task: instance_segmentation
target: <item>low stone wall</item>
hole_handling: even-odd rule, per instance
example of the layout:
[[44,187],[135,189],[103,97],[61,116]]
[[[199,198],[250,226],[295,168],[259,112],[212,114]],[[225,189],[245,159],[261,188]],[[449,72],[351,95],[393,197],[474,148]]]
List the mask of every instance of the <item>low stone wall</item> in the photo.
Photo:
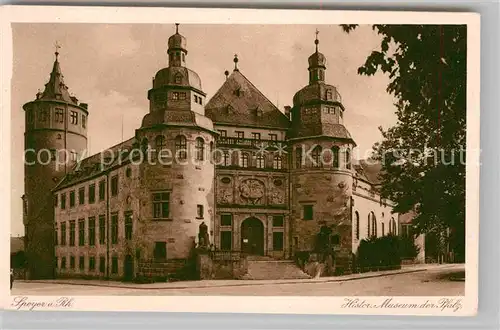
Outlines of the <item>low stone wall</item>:
[[346,275],[352,273],[352,260],[350,259],[350,255],[343,253],[338,253],[335,255],[323,256],[317,253],[310,253],[307,258],[307,260],[302,260],[298,262],[299,267],[306,273],[312,277],[317,278],[327,276],[333,276]]
[[231,259],[221,259],[215,258],[207,253],[202,254],[198,254],[197,259],[197,270],[199,274],[199,278],[202,280],[215,279],[238,279],[247,273],[248,269],[248,265],[247,258],[243,257]]

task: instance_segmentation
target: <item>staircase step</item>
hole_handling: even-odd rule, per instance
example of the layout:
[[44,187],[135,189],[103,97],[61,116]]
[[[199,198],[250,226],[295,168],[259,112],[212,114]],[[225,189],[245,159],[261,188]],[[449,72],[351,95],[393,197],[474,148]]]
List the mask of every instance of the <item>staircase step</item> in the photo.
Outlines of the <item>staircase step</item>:
[[255,260],[248,260],[248,270],[243,279],[263,280],[270,279],[304,279],[311,278],[308,274],[304,273],[293,261],[285,260],[277,260],[270,258],[270,260],[261,260],[263,259]]

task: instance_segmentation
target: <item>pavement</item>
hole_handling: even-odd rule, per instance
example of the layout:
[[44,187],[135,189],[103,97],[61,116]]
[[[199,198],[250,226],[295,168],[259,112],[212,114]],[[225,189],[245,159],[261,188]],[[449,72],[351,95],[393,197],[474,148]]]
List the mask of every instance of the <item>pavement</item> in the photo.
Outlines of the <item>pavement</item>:
[[85,286],[140,290],[171,290],[194,289],[249,286],[283,285],[286,284],[303,284],[326,283],[344,282],[381,277],[429,271],[447,271],[454,273],[464,270],[464,264],[419,264],[404,266],[398,270],[381,271],[330,277],[324,277],[308,279],[265,280],[204,280],[194,281],[162,282],[141,284],[113,281],[92,280],[70,279],[40,280],[18,280],[14,283],[36,283],[41,284]]
[[327,278],[298,280],[260,281],[253,280],[203,281],[145,284],[132,284],[116,282],[80,281],[23,281],[16,281],[11,292],[11,296],[116,296],[325,296],[461,296],[465,295],[465,281],[452,281],[452,277],[464,271],[464,265],[426,265],[406,268],[398,271],[377,272]]

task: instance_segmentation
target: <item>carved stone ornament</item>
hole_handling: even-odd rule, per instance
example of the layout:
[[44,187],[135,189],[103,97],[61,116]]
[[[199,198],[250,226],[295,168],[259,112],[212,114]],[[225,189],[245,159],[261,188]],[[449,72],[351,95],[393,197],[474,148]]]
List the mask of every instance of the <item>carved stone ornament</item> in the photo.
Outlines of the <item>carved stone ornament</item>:
[[338,185],[338,187],[342,189],[345,188],[346,184],[344,181],[341,181]]
[[243,181],[240,185],[239,189],[241,198],[245,200],[248,203],[252,204],[256,204],[260,202],[264,195],[265,190],[264,185],[261,181],[254,179],[248,179]]

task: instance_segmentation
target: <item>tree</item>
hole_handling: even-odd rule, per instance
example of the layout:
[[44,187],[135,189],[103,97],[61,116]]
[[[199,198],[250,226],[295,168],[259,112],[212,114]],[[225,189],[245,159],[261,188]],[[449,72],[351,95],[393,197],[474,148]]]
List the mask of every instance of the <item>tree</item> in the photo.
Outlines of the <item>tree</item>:
[[[404,213],[410,211],[416,212],[413,224],[417,233],[450,227],[454,233],[453,249],[460,253],[465,251],[465,155],[466,133],[466,25],[373,25],[372,27],[381,37],[380,49],[372,52],[357,72],[362,75],[372,75],[381,72],[389,76],[390,81],[386,91],[396,97],[397,124],[386,130],[379,128],[383,137],[382,141],[374,145],[373,158],[382,163],[381,182],[381,196],[396,203],[395,212]],[[348,33],[356,29],[356,25],[342,25],[343,30]],[[469,109],[469,111],[479,111],[479,109]]]

